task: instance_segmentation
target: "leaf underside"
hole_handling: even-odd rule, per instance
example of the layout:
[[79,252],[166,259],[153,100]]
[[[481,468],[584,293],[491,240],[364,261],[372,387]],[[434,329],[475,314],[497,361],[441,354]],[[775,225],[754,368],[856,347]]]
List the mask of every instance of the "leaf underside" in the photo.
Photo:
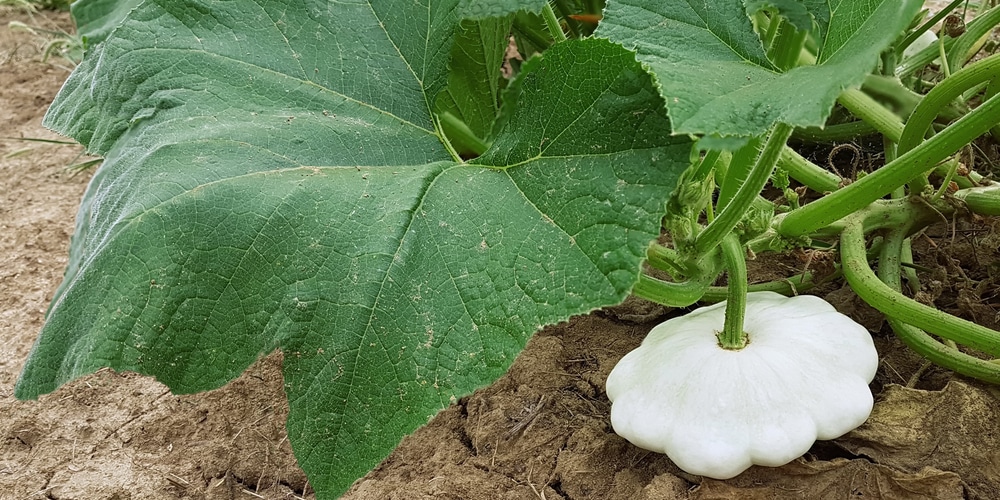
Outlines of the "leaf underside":
[[297,458],[321,497],[336,496],[388,454],[401,439],[455,399],[499,377],[538,328],[623,300],[635,282],[648,242],[658,235],[665,201],[690,157],[690,141],[671,137],[661,98],[631,52],[602,40],[561,43],[524,66],[517,103],[488,152],[471,164],[453,161],[438,138],[431,115],[437,94],[448,85],[447,60],[458,21],[449,2],[333,4],[317,0],[203,2],[145,1],[123,20],[73,73],[47,115],[46,124],[107,157],[82,200],[66,276],[16,388],[17,397],[34,398],[71,379],[104,367],[150,374],[182,394],[223,386],[262,355],[281,348],[290,410],[287,430]]

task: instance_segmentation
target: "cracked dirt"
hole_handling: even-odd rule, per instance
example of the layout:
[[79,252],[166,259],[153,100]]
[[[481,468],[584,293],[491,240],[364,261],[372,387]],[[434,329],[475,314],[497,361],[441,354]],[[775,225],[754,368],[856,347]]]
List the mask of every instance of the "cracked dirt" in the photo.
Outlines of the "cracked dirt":
[[[836,442],[818,443],[806,456],[782,468],[754,468],[730,481],[707,480],[682,473],[665,457],[638,449],[611,433],[603,384],[615,361],[638,344],[653,323],[621,320],[657,316],[646,309],[592,315],[549,328],[535,337],[504,378],[448,408],[404,442],[385,462],[355,484],[345,499],[696,499],[853,498],[919,499],[1000,498],[1000,435],[995,424],[1000,416],[997,389],[924,367],[849,290],[833,287],[819,292],[873,331],[883,359],[873,388],[878,399],[870,422]],[[40,126],[41,117],[68,73],[65,61],[40,62],[45,40],[6,30],[7,22],[16,20],[50,29],[71,29],[67,15],[46,13],[31,16],[0,9],[0,140],[0,482],[0,499],[192,499],[313,498],[313,493],[292,455],[284,426],[287,404],[282,391],[279,354],[264,358],[226,388],[195,395],[172,395],[161,384],[141,376],[103,371],[70,383],[36,401],[15,401],[12,387],[42,323],[47,304],[60,281],[77,206],[88,178],[65,167],[83,160],[77,146],[24,141],[15,138],[58,138]],[[954,233],[943,225],[916,249],[922,265],[930,269],[928,299],[997,328],[996,269],[1000,269],[996,233],[985,220],[978,227]],[[949,281],[949,265],[964,268],[967,281]],[[766,263],[755,272],[795,273]]]

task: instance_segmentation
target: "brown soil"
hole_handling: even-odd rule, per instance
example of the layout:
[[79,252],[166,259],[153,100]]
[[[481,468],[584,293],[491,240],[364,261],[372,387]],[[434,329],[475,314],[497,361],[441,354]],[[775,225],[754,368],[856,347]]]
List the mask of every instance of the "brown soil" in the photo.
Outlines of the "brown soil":
[[[923,362],[894,339],[879,315],[859,302],[849,289],[835,286],[818,292],[874,332],[883,362],[873,386],[878,398],[872,418],[861,428],[834,442],[819,443],[804,457],[782,468],[753,468],[731,481],[707,480],[681,472],[667,458],[634,447],[611,432],[604,382],[615,361],[639,343],[660,311],[641,306],[581,317],[538,333],[505,377],[448,408],[403,443],[384,463],[354,485],[346,499],[697,499],[870,498],[903,499],[1000,498],[1000,433],[996,426],[1000,413],[997,389],[933,368],[920,372]],[[88,177],[65,168],[79,161],[80,147],[13,140],[18,137],[57,138],[40,126],[41,116],[69,72],[56,61],[40,62],[42,39],[0,28],[0,159],[0,473],[0,499],[38,499],[313,498],[306,479],[296,464],[283,428],[288,406],[282,391],[279,354],[266,357],[227,387],[203,394],[175,396],[150,378],[104,371],[79,379],[36,401],[15,401],[12,387],[43,321],[44,311],[60,279],[75,212]],[[991,221],[974,221],[953,231],[944,225],[917,241],[918,261],[932,272],[922,274],[924,299],[997,329],[998,238]],[[0,26],[12,20],[69,30],[66,14],[38,14],[32,19],[18,12],[0,11]],[[760,263],[759,274],[796,272],[794,259],[786,270],[777,263]],[[903,386],[916,374],[914,389]]]

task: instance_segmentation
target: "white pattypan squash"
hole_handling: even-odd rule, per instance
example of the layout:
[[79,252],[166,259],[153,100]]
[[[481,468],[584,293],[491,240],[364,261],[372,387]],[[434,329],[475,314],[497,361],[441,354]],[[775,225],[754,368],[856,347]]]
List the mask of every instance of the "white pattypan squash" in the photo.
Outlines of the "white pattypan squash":
[[935,33],[929,30],[925,31],[915,40],[911,44],[905,48],[902,55],[904,59],[912,57],[924,49],[939,42]]
[[723,330],[725,303],[704,307],[656,326],[639,347],[625,356],[611,372],[605,386],[612,404],[611,419],[615,432],[639,447],[664,454],[686,472],[718,479],[732,478],[752,465],[781,466],[804,454],[816,440],[834,439],[861,425],[872,411],[873,397],[868,386],[879,364],[870,332],[816,296],[785,297],[773,292],[748,293],[744,329],[749,343],[742,350],[725,350],[718,345],[717,333]]

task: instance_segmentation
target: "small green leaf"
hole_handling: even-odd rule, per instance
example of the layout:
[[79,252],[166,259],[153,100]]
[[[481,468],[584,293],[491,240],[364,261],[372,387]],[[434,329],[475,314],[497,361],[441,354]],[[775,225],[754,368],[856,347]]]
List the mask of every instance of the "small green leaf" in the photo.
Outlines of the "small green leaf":
[[624,299],[636,282],[648,243],[658,235],[666,199],[689,160],[691,143],[671,135],[661,99],[632,53],[606,41],[593,39],[559,44],[524,70],[517,104],[488,152],[474,164],[453,162],[434,129],[430,103],[446,81],[445,60],[458,22],[443,2],[346,5],[325,2],[240,0],[204,3],[146,0],[73,73],[50,110],[45,122],[106,156],[83,199],[66,276],[16,388],[18,398],[36,397],[75,377],[106,367],[153,375],[176,392],[206,391],[229,382],[260,356],[281,348],[289,407],[288,437],[319,498],[333,498],[386,456],[400,440],[454,400],[500,377],[537,329]]
[[501,71],[508,44],[512,15],[499,18],[490,18],[479,21],[462,21],[453,46],[447,86],[443,92],[438,95],[436,111],[440,113],[449,112],[464,122],[472,133],[484,141],[492,139],[492,127],[499,110],[499,96],[502,78]]
[[816,1],[806,4],[822,30],[826,17],[829,23],[818,42],[817,65],[796,67],[784,73],[777,70],[767,59],[759,38],[754,32],[741,0],[722,0],[710,2],[690,2],[683,0],[610,0],[596,34],[637,50],[638,59],[649,66],[655,75],[668,107],[675,133],[703,135],[748,137],[761,135],[778,121],[799,127],[823,125],[837,97],[843,90],[858,86],[877,63],[878,57],[906,28],[921,5],[920,0],[826,0],[823,10]]
[[104,40],[111,32],[125,17],[135,7],[140,4],[142,0],[79,0],[71,4],[71,12],[77,27],[77,33],[84,41],[88,49]]
[[785,18],[798,30],[807,31],[812,30],[814,19],[820,28],[817,38],[821,38],[828,24],[830,15],[830,8],[826,0],[744,0],[747,13],[751,15],[764,9],[772,9]]

